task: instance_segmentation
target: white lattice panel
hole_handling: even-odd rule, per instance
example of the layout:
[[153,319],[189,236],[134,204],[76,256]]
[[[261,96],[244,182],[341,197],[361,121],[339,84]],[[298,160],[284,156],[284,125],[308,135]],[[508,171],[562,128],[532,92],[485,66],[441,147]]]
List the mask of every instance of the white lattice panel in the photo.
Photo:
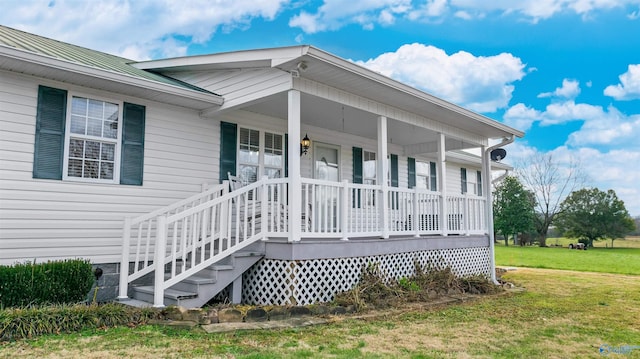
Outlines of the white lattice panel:
[[348,290],[356,284],[365,265],[376,263],[381,272],[389,278],[397,279],[414,275],[416,260],[422,267],[430,266],[440,268],[450,266],[456,275],[461,276],[478,274],[489,276],[490,272],[489,257],[490,253],[488,247],[477,247],[475,248],[465,248],[422,251],[363,257],[289,261],[283,260],[264,259],[255,265],[243,275],[243,303],[257,305],[303,305],[331,301],[336,293]]

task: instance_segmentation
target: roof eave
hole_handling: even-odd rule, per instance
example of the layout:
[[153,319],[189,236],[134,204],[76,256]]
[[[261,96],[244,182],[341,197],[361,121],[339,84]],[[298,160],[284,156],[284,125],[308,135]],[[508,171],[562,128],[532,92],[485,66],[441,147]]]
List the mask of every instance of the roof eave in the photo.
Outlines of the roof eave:
[[[84,76],[96,79],[97,83],[104,81],[122,85],[156,93],[161,93],[177,97],[176,100],[183,99],[190,103],[201,103],[200,107],[204,108],[214,105],[222,105],[224,101],[222,97],[215,94],[183,88],[176,86],[157,82],[111,71],[96,68],[48,56],[0,45],[0,57],[18,61],[36,66],[52,69],[77,76]],[[60,81],[62,79],[54,77],[52,79]],[[69,79],[64,79],[68,82],[74,83]],[[153,100],[154,96],[146,98]],[[2,66],[3,69],[7,66]]]

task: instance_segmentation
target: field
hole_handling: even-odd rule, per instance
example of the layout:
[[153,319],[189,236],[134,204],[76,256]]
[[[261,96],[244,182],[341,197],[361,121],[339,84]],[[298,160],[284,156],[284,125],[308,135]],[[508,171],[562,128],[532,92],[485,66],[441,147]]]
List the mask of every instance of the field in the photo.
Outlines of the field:
[[585,251],[568,249],[569,240],[562,238],[558,239],[549,239],[546,244],[551,245],[558,243],[563,247],[548,247],[544,248],[533,246],[528,247],[496,245],[496,264],[500,266],[508,266],[542,268],[624,274],[640,275],[640,238],[629,238],[625,240],[618,240],[614,242],[615,248],[606,248],[604,242],[596,242],[594,247]]

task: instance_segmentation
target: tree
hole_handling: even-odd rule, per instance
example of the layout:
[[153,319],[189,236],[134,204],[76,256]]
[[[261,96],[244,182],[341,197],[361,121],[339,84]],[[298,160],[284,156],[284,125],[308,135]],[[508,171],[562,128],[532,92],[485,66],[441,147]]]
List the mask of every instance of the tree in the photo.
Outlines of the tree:
[[610,238],[613,242],[617,238],[622,238],[636,228],[633,220],[626,209],[623,201],[618,199],[614,190],[603,192],[596,188],[588,188],[572,192],[561,204],[561,214],[558,218],[557,224],[567,237],[577,238],[586,242],[588,246],[593,246],[593,241]]
[[546,247],[546,240],[549,228],[560,211],[560,205],[563,199],[570,193],[583,186],[585,180],[585,176],[578,163],[571,159],[565,166],[554,160],[552,153],[542,154],[538,153],[531,156],[517,166],[516,173],[526,188],[534,194],[536,215],[534,220],[539,242],[541,247]]
[[533,194],[527,191],[517,178],[512,176],[506,176],[502,182],[497,185],[495,190],[493,207],[494,215],[494,230],[505,237],[505,245],[508,245],[508,239],[509,235],[516,235],[520,233],[528,232],[534,228],[534,206],[535,206]]

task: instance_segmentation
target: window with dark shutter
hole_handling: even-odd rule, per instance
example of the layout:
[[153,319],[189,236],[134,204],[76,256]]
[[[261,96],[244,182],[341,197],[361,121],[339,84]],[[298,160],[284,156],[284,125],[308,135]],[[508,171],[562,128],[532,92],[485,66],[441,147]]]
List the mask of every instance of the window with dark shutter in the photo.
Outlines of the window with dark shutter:
[[460,170],[461,176],[461,192],[462,194],[466,194],[467,192],[467,173],[466,168],[461,168],[461,172]]
[[130,185],[143,185],[144,156],[144,145],[146,108],[143,106],[124,102],[123,112],[122,153],[120,175],[120,183]]
[[220,172],[219,177],[221,182],[228,179],[228,172],[236,176],[236,161],[237,139],[237,125],[233,123],[221,122],[221,131],[220,154]]
[[407,161],[408,165],[408,188],[412,188],[416,187],[416,162],[415,158],[408,157]]
[[44,86],[40,86],[38,90],[38,99],[36,120],[35,141],[33,169],[33,177],[36,178],[61,180],[64,156],[65,126],[67,95],[67,91]]

